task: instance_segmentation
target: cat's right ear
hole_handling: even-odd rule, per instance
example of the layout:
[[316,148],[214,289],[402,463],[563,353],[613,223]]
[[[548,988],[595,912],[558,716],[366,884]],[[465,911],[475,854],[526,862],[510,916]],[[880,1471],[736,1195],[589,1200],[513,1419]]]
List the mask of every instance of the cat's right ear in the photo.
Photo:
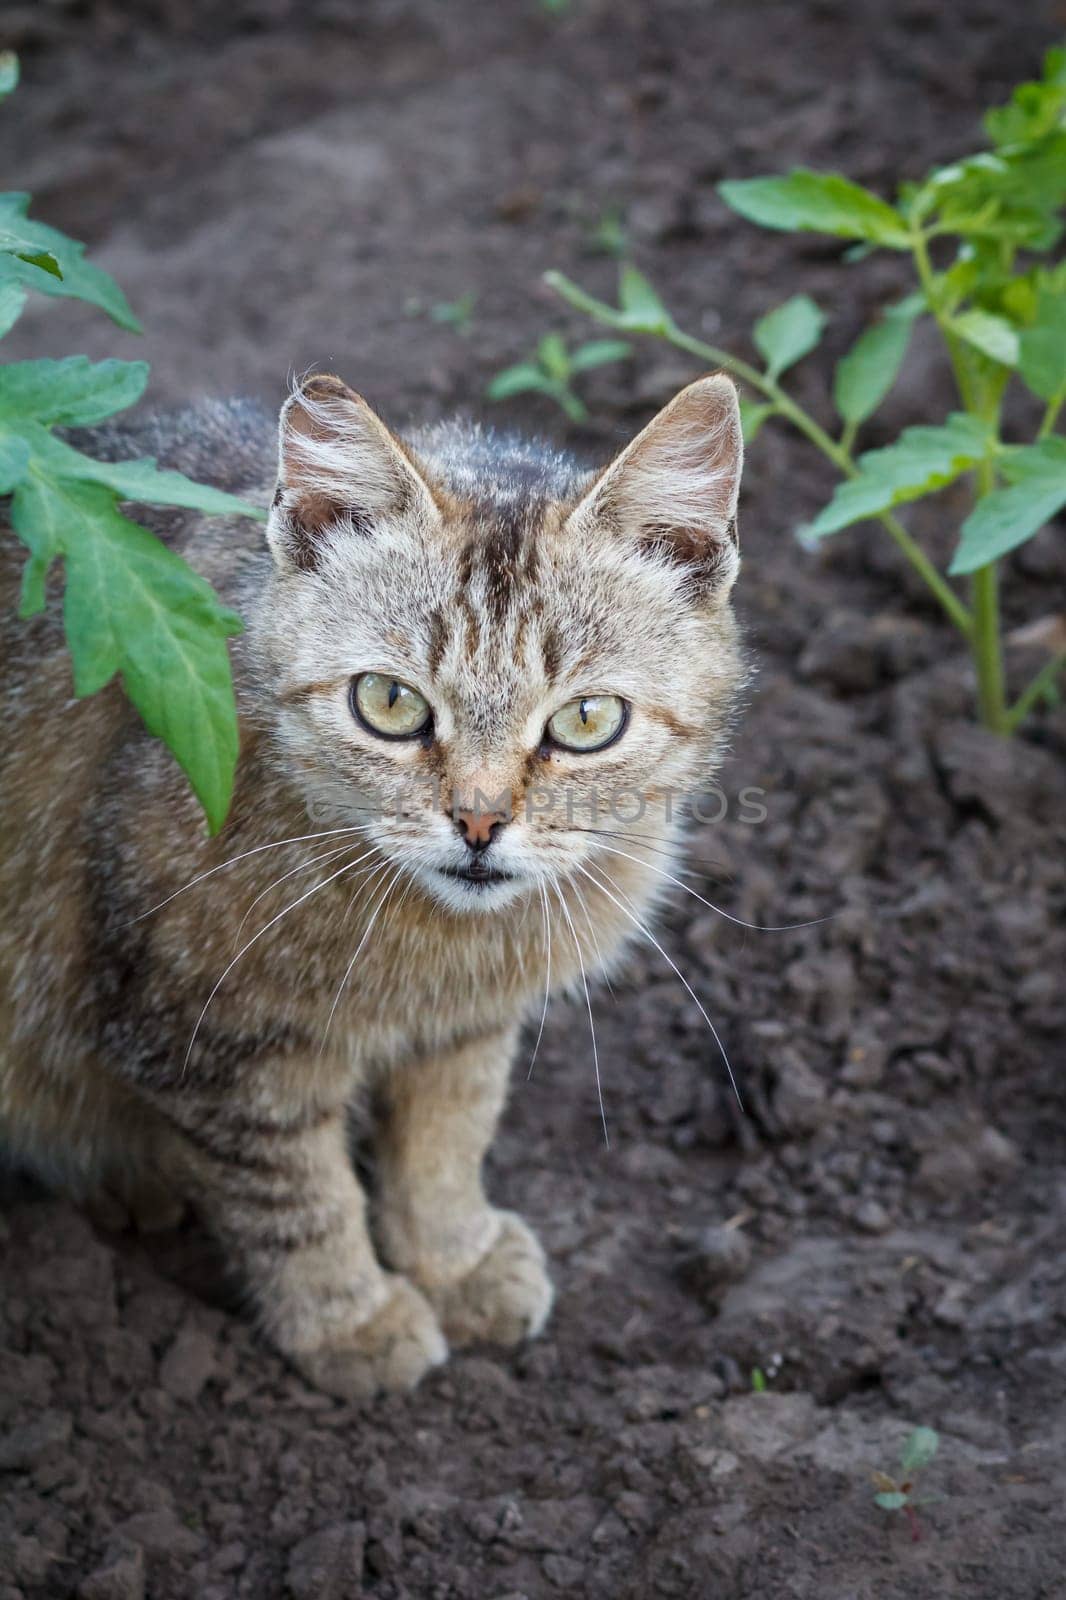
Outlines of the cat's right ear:
[[370,536],[380,519],[414,511],[433,518],[438,514],[432,493],[408,452],[361,397],[334,375],[318,375],[305,379],[281,409],[278,481],[266,533],[276,562],[284,570],[311,571],[318,567],[331,537],[339,528]]

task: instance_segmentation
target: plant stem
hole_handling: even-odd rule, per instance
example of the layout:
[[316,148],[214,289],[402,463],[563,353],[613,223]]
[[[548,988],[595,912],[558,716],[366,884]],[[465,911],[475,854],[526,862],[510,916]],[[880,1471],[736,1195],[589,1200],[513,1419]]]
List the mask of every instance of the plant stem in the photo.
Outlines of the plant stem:
[[1066,670],[1066,653],[1060,653],[1054,657],[1040,670],[1006,713],[1006,731],[1011,732],[1015,730],[1045,694],[1052,689],[1058,676]]
[[[854,478],[860,473],[848,449],[838,443],[772,379],[730,353],[696,339],[671,324],[663,335],[670,343],[712,365],[725,368],[772,401],[777,412],[789,421],[847,477]],[[973,637],[973,620],[968,610],[907,530],[891,512],[881,512],[877,517],[936,598],[951,621],[968,641]]]
[[1037,435],[1037,440],[1042,441],[1050,436],[1053,431],[1066,397],[1066,391],[1063,391],[1053,398],[1048,404]]
[[993,732],[1004,734],[1010,731],[1011,725],[1007,715],[1001,645],[998,594],[998,576],[995,563],[991,563],[974,572],[972,582],[972,611],[974,622],[972,646],[977,678],[979,707],[982,720]]
[[[977,679],[979,713],[984,724],[995,733],[1008,734],[1012,726],[1007,713],[998,590],[998,569],[994,562],[975,571],[972,576],[971,613],[973,621],[971,647]],[[937,287],[925,236],[920,228],[913,229],[913,255],[920,283],[945,343],[961,401],[968,412],[986,421],[993,433],[998,433],[999,398],[975,380],[973,365],[938,300]],[[979,501],[995,488],[995,466],[988,456],[977,466],[975,500]]]

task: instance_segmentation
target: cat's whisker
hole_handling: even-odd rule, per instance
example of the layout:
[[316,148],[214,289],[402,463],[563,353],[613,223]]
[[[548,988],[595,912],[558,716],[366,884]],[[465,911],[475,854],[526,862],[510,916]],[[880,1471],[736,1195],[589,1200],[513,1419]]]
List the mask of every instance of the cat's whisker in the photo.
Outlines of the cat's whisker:
[[585,900],[576,882],[573,882],[574,894],[587,924],[595,953],[599,975],[610,994],[614,999],[614,991],[605,970],[605,965],[594,925]]
[[652,862],[647,862],[625,851],[612,848],[606,845],[599,845],[600,849],[647,867],[665,880],[684,890],[703,905],[734,924],[751,931],[772,932],[798,931],[834,920],[840,913],[831,913],[816,919],[786,925],[760,925],[751,923],[737,917],[711,902],[674,876]]
[[[324,1051],[332,1023],[346,986],[355,964],[371,933],[383,906],[403,874],[402,867],[397,866],[393,875],[388,881],[372,912],[362,936],[348,964],[330,1009],[319,1050],[319,1055]],[[387,860],[372,873],[364,887],[368,887],[378,872],[385,871],[392,864]]]
[[579,825],[566,825],[542,824],[544,831],[567,834],[578,833],[587,834],[610,839],[620,839],[671,858],[676,858],[678,851],[675,847],[664,845],[650,836],[606,829],[601,829]]
[[[257,905],[285,881],[322,863],[333,859],[358,846],[350,842],[313,857],[279,877],[256,896],[246,910],[236,931],[234,942],[238,941],[249,918]],[[373,847],[350,863],[353,867],[375,853]]]
[[[696,1006],[712,1035],[725,1064],[730,1082],[739,1107],[743,1111],[743,1103],[728,1056],[718,1032],[688,980],[660,943],[641,920],[596,877],[585,867],[579,865],[577,869],[618,907],[631,923],[655,948],[671,968]],[[615,888],[628,900],[613,878],[609,879]]]
[[316,842],[321,839],[338,835],[370,831],[370,825],[360,824],[347,827],[321,831],[270,842],[249,849],[201,873],[148,909],[121,926],[130,927],[152,915],[192,888],[220,872],[264,851],[304,842]]
[[286,915],[350,870],[350,864],[346,863],[335,872],[315,885],[277,914],[252,936],[228,964],[213,987],[195,1024],[183,1061],[182,1072],[183,1077],[187,1070],[200,1028],[212,1002],[226,978],[243,957],[261,938],[281,921]]
[[585,966],[577,933],[563,894],[557,882],[553,880],[553,886],[563,914],[573,939],[579,966],[589,1019],[597,1096],[606,1147],[610,1149],[610,1143],[602,1091],[602,1085],[598,1050],[590,992]]
[[544,1031],[549,1004],[551,985],[551,934],[550,917],[546,890],[543,882],[538,882],[538,890],[540,895],[546,950],[546,973],[544,999],[538,1031],[527,1073],[527,1082],[531,1079]]

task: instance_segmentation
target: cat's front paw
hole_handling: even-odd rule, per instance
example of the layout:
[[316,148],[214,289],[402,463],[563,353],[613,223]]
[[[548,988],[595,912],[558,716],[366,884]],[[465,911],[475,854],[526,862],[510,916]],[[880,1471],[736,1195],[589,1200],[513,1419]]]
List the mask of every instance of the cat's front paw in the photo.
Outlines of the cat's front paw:
[[436,1315],[424,1296],[402,1277],[392,1278],[390,1296],[372,1317],[341,1340],[309,1351],[292,1352],[289,1359],[313,1386],[344,1400],[365,1400],[382,1391],[405,1391],[414,1388],[426,1372],[447,1360],[448,1348]]
[[547,1273],[544,1250],[528,1225],[515,1213],[501,1212],[501,1228],[493,1244],[470,1271],[451,1283],[426,1288],[450,1343],[457,1347],[483,1341],[508,1346],[536,1336],[545,1324],[553,1302],[553,1288]]

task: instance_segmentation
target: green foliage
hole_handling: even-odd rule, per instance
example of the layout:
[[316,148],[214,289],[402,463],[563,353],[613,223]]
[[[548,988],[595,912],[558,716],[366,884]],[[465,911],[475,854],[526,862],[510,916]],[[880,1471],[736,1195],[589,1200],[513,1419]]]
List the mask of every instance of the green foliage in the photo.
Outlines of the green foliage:
[[939,1436],[935,1429],[923,1426],[914,1429],[904,1442],[899,1461],[900,1479],[877,1470],[871,1474],[876,1490],[873,1503],[886,1512],[904,1512],[909,1522],[913,1539],[919,1538],[921,1533],[914,1509],[934,1497],[916,1495],[914,1477],[932,1462],[939,1448]]
[[[1038,702],[1051,699],[1066,655],[1049,663],[1012,705],[1006,701],[995,564],[1066,506],[1066,440],[1055,429],[1066,398],[1066,262],[1046,262],[1066,223],[1066,49],[1048,52],[1041,80],[1018,86],[1007,105],[988,112],[984,122],[993,147],[933,171],[920,183],[902,185],[894,204],[839,175],[797,168],[787,174],[724,182],[718,192],[731,209],[763,227],[784,231],[811,231],[856,242],[844,259],[858,262],[880,247],[910,255],[916,290],[863,331],[836,367],[832,393],[841,428],[836,436],[796,401],[779,380],[818,345],[826,322],[822,311],[802,293],[759,319],[752,333],[762,368],[684,332],[648,280],[629,265],[622,268],[617,306],[595,298],[556,272],[545,280],[572,306],[613,329],[654,335],[739,377],[759,398],[741,400],[746,443],[773,417],[789,423],[834,464],[843,479],[829,503],[802,534],[806,544],[871,517],[880,521],[968,643],[976,669],[980,716],[991,729],[1009,734]],[[932,317],[953,367],[961,409],[906,430],[891,445],[855,457],[856,436],[890,393],[903,364],[917,318]],[[933,494],[966,477],[974,500],[945,577],[895,515],[895,507]],[[1036,438],[1022,445],[1002,437],[1003,398],[1011,383],[1024,385],[1045,407]],[[969,605],[948,580],[962,574],[970,577]]]
[[19,81],[19,65],[17,56],[12,51],[2,51],[0,55],[0,100],[4,99],[14,91]]
[[757,1393],[763,1393],[767,1392],[768,1387],[766,1375],[760,1367],[757,1366],[751,1369],[750,1380],[752,1392]]
[[948,569],[951,574],[969,574],[981,569],[1026,541],[1066,506],[1066,438],[1058,436],[1002,454],[999,470],[1011,487],[994,489],[981,498],[963,524],[959,544]]
[[920,295],[912,295],[898,305],[888,309],[881,318],[859,336],[849,353],[838,362],[834,379],[833,398],[838,412],[846,425],[856,428],[874,414],[895,383],[907,352],[914,321],[924,308],[924,301]]
[[470,330],[477,297],[473,291],[469,291],[452,301],[436,302],[430,307],[429,314],[431,320],[439,324],[452,327],[460,334],[465,334]]
[[[63,615],[76,696],[92,695],[118,675],[149,730],[163,739],[188,775],[213,832],[223,825],[231,795],[238,749],[237,722],[226,639],[241,630],[241,620],[221,603],[209,584],[151,533],[119,510],[123,502],[189,507],[210,514],[263,516],[259,510],[230,495],[156,467],[152,459],[98,462],[50,430],[93,425],[134,404],[143,393],[150,372],[146,363],[67,357],[0,364],[0,494],[12,495],[11,524],[30,555],[24,570],[20,614],[28,618],[45,608],[48,573],[59,559],[64,567]],[[28,196],[2,195],[0,204],[0,337],[16,323],[29,289],[86,300],[104,310],[121,326],[136,331],[140,328],[117,284],[83,257],[83,247],[55,230],[27,220]],[[0,94],[11,91],[18,72],[0,57]]]
[[895,209],[869,191],[837,174],[821,174],[798,168],[786,176],[722,182],[718,193],[733,210],[759,225],[781,231],[812,231],[907,250],[911,244],[905,220]]
[[632,346],[621,340],[599,340],[587,342],[570,351],[561,335],[550,332],[540,340],[533,358],[516,364],[498,373],[491,381],[486,391],[489,400],[499,401],[527,392],[543,393],[555,401],[572,421],[580,423],[587,419],[587,408],[571,386],[573,378],[596,367],[628,358]]
[[859,456],[857,475],[839,485],[828,505],[804,532],[815,539],[871,517],[900,503],[915,500],[949,484],[987,455],[993,444],[986,424],[967,413],[952,413],[943,426],[919,426],[906,429],[894,444]]
[[624,214],[618,207],[607,207],[588,231],[585,248],[590,255],[605,255],[617,258],[624,256],[627,245],[627,237]]
[[765,360],[768,379],[775,380],[814,349],[820,341],[826,322],[825,315],[809,296],[801,293],[760,318],[753,330],[754,343]]

